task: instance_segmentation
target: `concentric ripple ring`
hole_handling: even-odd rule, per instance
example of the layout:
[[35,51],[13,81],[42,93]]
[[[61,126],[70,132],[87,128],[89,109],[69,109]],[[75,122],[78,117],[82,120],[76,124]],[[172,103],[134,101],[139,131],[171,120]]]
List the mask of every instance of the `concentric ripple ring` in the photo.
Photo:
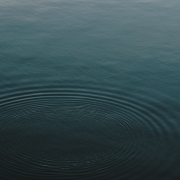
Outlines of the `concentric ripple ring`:
[[[134,98],[130,96],[124,96],[102,92],[76,89],[58,89],[56,90],[22,92],[15,94],[9,94],[1,99],[0,104],[0,142],[1,146],[0,148],[2,177],[8,175],[16,179],[20,178],[29,179],[96,179],[101,178],[116,179],[127,179],[130,177],[136,179],[140,179],[148,174],[152,178],[162,171],[153,169],[160,164],[164,165],[164,169],[172,165],[173,161],[173,154],[164,163],[164,157],[170,154],[168,147],[159,157],[159,152],[166,147],[164,144],[170,143],[171,138],[175,138],[178,131],[174,125],[169,120],[170,118],[161,104],[155,100],[147,101],[143,101],[139,98]],[[156,158],[156,162],[152,166],[150,163],[150,158]],[[161,112],[156,109],[161,107]],[[163,124],[159,122],[163,120]]]

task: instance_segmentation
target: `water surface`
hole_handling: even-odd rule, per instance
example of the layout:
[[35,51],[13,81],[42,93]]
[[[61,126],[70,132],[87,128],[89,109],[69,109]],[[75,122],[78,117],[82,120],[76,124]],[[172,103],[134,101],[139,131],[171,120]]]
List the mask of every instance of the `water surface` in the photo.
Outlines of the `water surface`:
[[0,179],[14,180],[25,179],[42,180],[77,179],[110,179],[117,180],[121,179],[130,180],[148,179],[152,180],[157,179],[178,180],[180,176],[179,170],[180,166],[180,93],[180,55],[179,51],[180,43],[180,23],[179,1],[175,0],[170,1],[164,0],[101,0],[97,1],[91,0],[71,0],[17,1],[2,0],[0,4],[0,32],[1,36],[0,45]]

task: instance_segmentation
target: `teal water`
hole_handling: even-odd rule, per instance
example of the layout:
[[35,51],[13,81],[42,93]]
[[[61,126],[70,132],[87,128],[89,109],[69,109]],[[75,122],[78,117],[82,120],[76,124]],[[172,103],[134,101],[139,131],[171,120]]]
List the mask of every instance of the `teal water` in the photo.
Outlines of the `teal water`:
[[180,44],[180,2],[176,0],[169,1],[165,0],[101,0],[97,1],[91,0],[57,0],[31,1],[17,0],[13,1],[3,0],[0,4],[0,132],[0,179],[5,180],[30,179],[28,180],[93,179],[133,180],[146,179],[153,180],[157,179],[176,180],[180,179],[180,94],[180,54],[179,50]]

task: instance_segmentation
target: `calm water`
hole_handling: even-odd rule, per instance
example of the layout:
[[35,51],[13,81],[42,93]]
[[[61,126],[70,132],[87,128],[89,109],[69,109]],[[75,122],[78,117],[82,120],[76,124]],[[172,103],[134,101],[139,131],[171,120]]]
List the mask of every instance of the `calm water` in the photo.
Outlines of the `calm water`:
[[180,174],[180,50],[180,0],[174,0],[44,0],[33,0],[29,1],[21,0],[0,0],[0,125],[0,180],[7,180],[71,180],[78,179],[139,180],[143,179],[150,180],[160,179],[165,180],[180,180]]

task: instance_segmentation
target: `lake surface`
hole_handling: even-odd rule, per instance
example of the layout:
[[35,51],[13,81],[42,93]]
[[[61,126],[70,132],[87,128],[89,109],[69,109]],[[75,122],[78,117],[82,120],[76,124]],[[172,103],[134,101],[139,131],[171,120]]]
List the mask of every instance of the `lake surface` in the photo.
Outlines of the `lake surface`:
[[167,180],[180,180],[180,56],[180,0],[174,0],[69,0],[33,0],[29,1],[21,0],[0,0],[0,7],[0,133],[0,179],[5,180],[71,180],[99,179],[118,180],[154,180],[158,179]]

